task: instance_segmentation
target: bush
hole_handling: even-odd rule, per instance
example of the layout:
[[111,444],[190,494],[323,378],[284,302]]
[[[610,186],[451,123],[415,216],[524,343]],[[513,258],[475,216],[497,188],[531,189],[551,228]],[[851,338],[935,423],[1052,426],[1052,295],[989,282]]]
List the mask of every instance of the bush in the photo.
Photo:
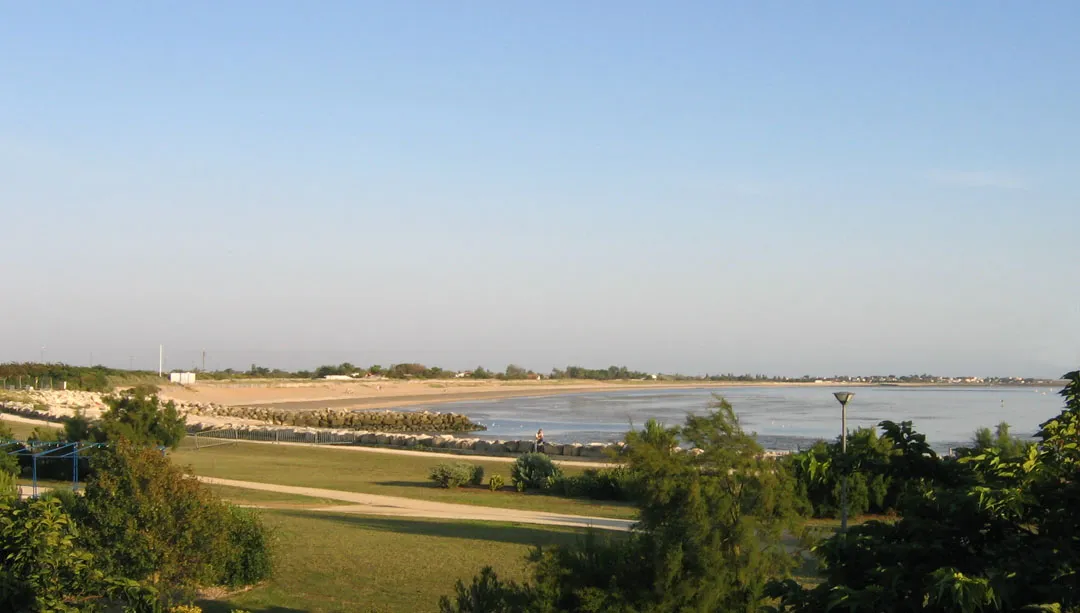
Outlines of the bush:
[[64,511],[69,514],[77,512],[79,501],[78,495],[71,489],[64,487],[60,487],[48,490],[38,496],[44,500],[50,500],[54,499],[59,501]]
[[483,467],[463,462],[456,463],[440,463],[430,469],[429,478],[438,485],[445,488],[456,488],[466,484],[479,484],[483,477]]
[[471,468],[472,472],[470,480],[470,484],[480,486],[482,483],[485,472],[483,466],[476,464],[478,465],[472,465]]
[[0,611],[100,611],[101,600],[110,601],[124,611],[156,611],[157,593],[129,579],[104,574],[94,556],[83,548],[75,521],[63,509],[59,501],[47,499],[32,499],[21,502],[0,502],[0,559],[5,561],[0,567]]
[[551,493],[561,496],[587,498],[598,500],[629,501],[635,500],[640,487],[640,477],[624,466],[611,469],[586,469],[583,474],[574,476],[556,476],[548,489]]
[[16,500],[19,494],[17,482],[14,475],[5,471],[0,471],[0,504]]
[[489,487],[491,491],[497,491],[503,487],[505,483],[502,475],[494,474],[489,479]]
[[524,592],[513,582],[502,582],[491,567],[483,567],[480,575],[474,578],[470,586],[466,586],[460,579],[456,582],[454,599],[444,596],[439,600],[439,613],[494,613],[526,610],[528,602]]
[[520,492],[526,489],[545,489],[550,483],[550,479],[561,477],[561,471],[547,455],[538,453],[526,453],[519,457],[511,467],[511,481]]
[[269,578],[272,570],[272,547],[270,534],[261,521],[260,517],[253,511],[232,506],[229,510],[230,516],[228,530],[229,549],[232,553],[224,562],[221,575],[217,580],[217,584],[235,587],[254,584]]
[[171,401],[164,403],[146,387],[137,387],[117,396],[107,397],[102,400],[110,407],[102,416],[100,424],[93,436],[100,442],[108,441],[112,442],[122,438],[137,444],[169,447],[174,450],[186,433],[184,417],[178,414],[175,403]]
[[84,531],[84,541],[106,571],[138,581],[146,581],[177,593],[220,582],[263,578],[267,573],[269,552],[262,529],[254,520],[244,520],[207,487],[176,466],[156,450],[136,447],[122,440],[94,457],[95,472],[79,502],[79,522]]

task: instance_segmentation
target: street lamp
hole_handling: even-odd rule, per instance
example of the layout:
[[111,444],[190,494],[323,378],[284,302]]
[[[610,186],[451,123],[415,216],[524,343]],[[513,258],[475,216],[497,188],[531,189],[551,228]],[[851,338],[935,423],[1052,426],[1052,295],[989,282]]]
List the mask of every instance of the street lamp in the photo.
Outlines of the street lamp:
[[854,395],[853,393],[844,391],[845,392],[835,392],[834,396],[838,400],[842,407],[842,432],[841,441],[842,447],[843,469],[841,496],[841,533],[846,533],[847,529],[847,520],[848,504],[847,500],[848,478],[848,471],[846,447],[847,432],[846,421],[846,405]]

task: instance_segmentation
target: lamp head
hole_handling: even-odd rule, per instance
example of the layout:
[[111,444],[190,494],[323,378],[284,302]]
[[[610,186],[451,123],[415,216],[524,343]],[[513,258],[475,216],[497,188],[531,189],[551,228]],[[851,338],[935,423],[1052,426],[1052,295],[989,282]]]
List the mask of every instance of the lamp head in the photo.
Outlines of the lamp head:
[[850,399],[854,396],[854,393],[843,391],[845,392],[835,392],[834,395],[839,402],[840,402],[842,406],[847,404]]

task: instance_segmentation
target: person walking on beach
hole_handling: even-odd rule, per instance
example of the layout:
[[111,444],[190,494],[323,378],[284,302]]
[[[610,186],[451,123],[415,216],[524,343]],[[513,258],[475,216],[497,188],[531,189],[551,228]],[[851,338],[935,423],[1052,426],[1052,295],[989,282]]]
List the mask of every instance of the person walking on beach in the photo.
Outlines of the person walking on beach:
[[536,436],[536,440],[534,446],[534,451],[538,453],[544,453],[544,437],[542,429],[538,429]]

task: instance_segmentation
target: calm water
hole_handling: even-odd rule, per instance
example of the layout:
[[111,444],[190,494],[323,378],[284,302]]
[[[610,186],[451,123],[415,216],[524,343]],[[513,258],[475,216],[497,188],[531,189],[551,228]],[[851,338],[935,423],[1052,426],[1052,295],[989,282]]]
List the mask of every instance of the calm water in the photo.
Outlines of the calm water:
[[[840,406],[831,394],[843,387],[731,387],[721,389],[645,390],[452,403],[430,407],[435,410],[459,412],[488,427],[485,438],[517,439],[530,438],[542,427],[549,441],[562,443],[618,440],[631,424],[639,428],[648,418],[656,418],[670,425],[680,424],[688,413],[704,413],[714,393],[721,393],[733,404],[746,432],[756,432],[759,440],[767,449],[793,449],[819,439],[834,439],[840,432]],[[1015,435],[1028,437],[1036,431],[1039,423],[1060,413],[1064,400],[1051,388],[925,388],[869,387],[852,389],[856,395],[848,405],[849,429],[875,425],[883,420],[910,421],[940,451],[969,441],[975,429],[982,426],[992,427],[1003,420],[1009,422]]]

